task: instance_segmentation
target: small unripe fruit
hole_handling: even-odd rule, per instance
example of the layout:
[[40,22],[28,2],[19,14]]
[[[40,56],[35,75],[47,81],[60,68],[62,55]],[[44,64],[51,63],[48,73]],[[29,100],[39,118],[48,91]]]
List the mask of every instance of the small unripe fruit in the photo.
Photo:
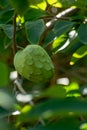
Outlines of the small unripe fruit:
[[51,59],[47,53],[41,46],[37,45],[29,45],[24,49],[22,50],[17,52],[14,58],[14,65],[19,74],[23,76],[25,78],[33,82],[46,82],[51,79],[54,73],[54,66]]

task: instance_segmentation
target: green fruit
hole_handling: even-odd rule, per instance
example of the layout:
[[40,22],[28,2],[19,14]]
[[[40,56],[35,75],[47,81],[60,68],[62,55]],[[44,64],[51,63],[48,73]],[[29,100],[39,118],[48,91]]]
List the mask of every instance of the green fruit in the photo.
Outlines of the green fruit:
[[54,66],[51,60],[51,59],[47,53],[41,46],[37,45],[29,45],[24,49],[22,50],[17,52],[14,58],[14,65],[19,74],[23,76],[25,78],[33,82],[47,82],[51,77],[52,79],[52,77],[54,73]]

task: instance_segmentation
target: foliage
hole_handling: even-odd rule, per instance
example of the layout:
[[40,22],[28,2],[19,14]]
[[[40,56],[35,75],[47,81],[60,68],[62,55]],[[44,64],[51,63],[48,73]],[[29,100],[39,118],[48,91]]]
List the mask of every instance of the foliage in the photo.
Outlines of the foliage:
[[[87,130],[87,77],[87,15],[87,0],[26,0],[0,0],[0,129],[7,130],[54,130],[52,129],[59,130]],[[45,83],[44,82],[36,83],[30,81],[19,75],[15,69],[13,62],[15,53],[29,45],[41,45],[46,51],[52,60],[55,67],[55,73],[52,79]],[[19,59],[19,63],[23,59]],[[44,58],[40,59],[43,60]],[[44,73],[47,74],[47,72]]]

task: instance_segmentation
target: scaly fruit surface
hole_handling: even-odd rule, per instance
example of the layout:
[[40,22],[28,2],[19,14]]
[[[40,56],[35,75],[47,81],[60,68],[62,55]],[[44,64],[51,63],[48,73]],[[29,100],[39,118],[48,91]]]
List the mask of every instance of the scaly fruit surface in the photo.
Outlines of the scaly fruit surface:
[[53,63],[51,59],[47,53],[41,46],[37,45],[29,45],[24,49],[19,51],[15,54],[14,61],[14,65],[19,74],[25,78],[33,82],[46,82],[51,79],[54,73],[54,67]]

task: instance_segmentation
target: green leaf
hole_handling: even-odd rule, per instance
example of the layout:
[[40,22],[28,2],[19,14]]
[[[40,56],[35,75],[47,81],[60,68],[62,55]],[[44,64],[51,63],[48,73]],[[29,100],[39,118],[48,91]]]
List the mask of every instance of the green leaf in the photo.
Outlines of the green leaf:
[[79,88],[79,84],[77,82],[73,82],[71,83],[67,86],[65,86],[65,88],[67,92],[67,97],[80,97],[81,96],[80,93]]
[[48,45],[49,44],[57,37],[58,37],[64,34],[65,33],[66,33],[71,30],[73,26],[75,23],[73,22],[61,20],[57,22],[54,27],[48,34],[45,39],[44,44]]
[[2,119],[0,121],[0,128],[3,130],[16,130],[16,127],[15,129],[12,123],[7,121],[8,120]]
[[40,20],[39,20],[32,22],[26,22],[25,25],[26,32],[28,41],[32,44],[38,44],[40,39],[40,37],[43,32],[45,27],[44,22],[41,18]]
[[33,8],[38,8],[42,10],[45,10],[47,5],[46,1],[44,0],[36,0],[38,1],[34,0],[29,0],[30,7],[31,6],[35,7]]
[[52,43],[52,42],[55,38],[56,36],[53,30],[51,31],[49,32],[51,33],[48,33],[44,41],[44,45],[45,47],[51,43]]
[[8,66],[5,64],[1,62],[0,63],[0,88],[2,86],[6,86],[8,84],[9,80],[9,73]]
[[69,115],[69,114],[71,111],[73,115],[75,114],[79,115],[77,114],[87,114],[87,102],[83,100],[74,98],[68,98],[64,99],[49,99],[49,100],[39,104],[40,105],[38,105],[34,107],[30,110],[24,113],[23,113],[19,116],[19,120],[22,121],[27,121],[32,119],[35,120],[33,119],[38,119],[40,117],[47,118],[65,115]]
[[60,7],[61,9],[62,5],[61,2],[60,2],[57,0],[47,0],[48,4],[49,4],[55,7]]
[[10,56],[10,51],[9,48],[10,50],[9,46],[10,46],[12,42],[11,39],[8,38],[5,34],[3,30],[0,30],[0,62],[3,62],[7,64]]
[[60,50],[61,53],[72,54],[78,49],[82,46],[84,45],[80,42],[80,41],[78,36],[75,37],[75,38],[71,40],[68,46],[62,50]]
[[[33,21],[41,18],[42,17],[46,16],[46,12],[43,10],[31,7],[30,6],[27,12],[26,12],[24,16],[26,22],[27,21]],[[31,12],[31,13],[30,14],[30,12]]]
[[78,30],[78,35],[82,43],[87,44],[87,24],[81,24]]
[[12,9],[7,8],[0,11],[0,24],[5,24],[12,20],[12,17],[14,13],[14,10]]
[[71,117],[73,118],[67,117],[69,118],[59,119],[59,121],[57,121],[54,123],[49,123],[48,125],[44,126],[42,126],[40,125],[33,128],[29,128],[28,130],[54,130],[52,129],[59,130],[81,130],[79,129],[80,125],[79,121],[75,118]]
[[10,112],[2,107],[0,107],[0,119],[8,116],[11,115],[12,112]]
[[4,49],[4,44],[5,32],[4,34],[3,30],[0,29],[0,54],[5,48]]
[[12,40],[10,39],[6,36],[5,36],[3,44],[4,44],[4,48],[5,50],[12,44]]
[[60,85],[54,85],[56,86],[52,86],[46,90],[46,91],[41,94],[42,97],[47,97],[60,98],[64,98],[66,95],[66,89],[65,91],[64,86]]
[[[11,115],[12,115],[12,113],[15,109],[14,108],[15,104],[15,100],[13,96],[12,94],[11,96],[10,92],[8,92],[7,93],[6,88],[4,89],[0,89],[0,119],[5,118],[3,117],[7,117]],[[1,124],[0,123],[0,125],[1,125]],[[0,126],[0,128],[1,128],[1,127]]]
[[59,7],[69,7],[73,5],[73,3],[74,5],[76,1],[74,0],[47,0],[48,3],[54,6]]
[[66,35],[60,35],[62,36],[55,38],[57,39],[54,39],[52,46],[53,47],[52,51],[55,53],[58,52],[59,49],[64,45],[67,40],[68,36]]
[[53,29],[54,33],[56,33],[57,36],[59,36],[64,33],[69,31],[73,26],[75,23],[74,22],[66,21],[62,20],[64,21],[61,20],[59,21],[55,24],[55,25]]
[[80,129],[83,130],[87,130],[87,123],[85,122],[81,124]]
[[67,86],[65,86],[67,92],[74,90],[79,90],[79,84],[76,82],[72,82]]
[[6,8],[4,7],[8,6],[9,2],[9,0],[0,0],[0,4],[1,8]]
[[5,91],[5,89],[1,90],[3,89],[0,89],[0,106],[5,109],[8,110],[13,110],[15,101],[14,100],[14,99],[11,94]]
[[17,13],[21,15],[25,15],[23,14],[27,11],[29,4],[28,0],[10,0],[10,2],[12,6],[13,7],[14,7]]
[[70,64],[73,65],[80,59],[87,55],[87,45],[85,45],[83,46],[78,49],[77,50],[72,56],[71,59]]
[[13,25],[7,24],[8,25],[4,24],[0,24],[0,28],[2,28],[7,36],[8,36],[9,39],[12,39],[13,37]]
[[44,3],[45,0],[36,0],[38,1],[34,0],[29,0],[29,4],[32,5],[36,5],[40,3]]
[[87,2],[87,0],[82,1],[82,0],[77,1],[79,0],[76,1],[76,6],[82,9],[83,11],[85,9]]

